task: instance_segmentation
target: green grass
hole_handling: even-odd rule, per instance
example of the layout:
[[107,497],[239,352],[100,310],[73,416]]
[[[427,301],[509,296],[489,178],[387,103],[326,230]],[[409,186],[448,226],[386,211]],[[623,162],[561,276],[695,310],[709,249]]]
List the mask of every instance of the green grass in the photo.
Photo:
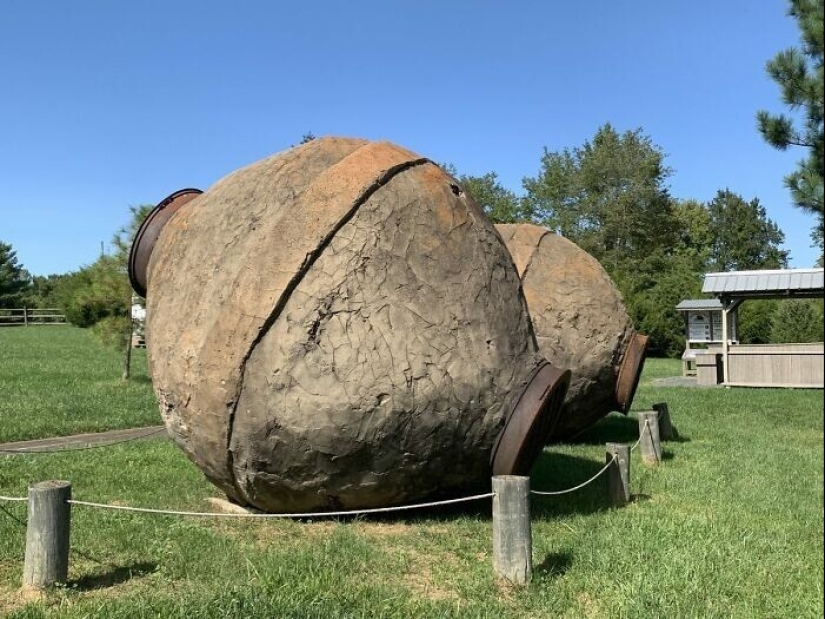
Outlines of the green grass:
[[640,384],[649,384],[655,379],[672,377],[681,375],[682,368],[682,364],[680,359],[649,358],[645,360],[644,368]]
[[[576,493],[559,497],[532,497],[534,581],[522,590],[497,583],[491,568],[491,524],[488,500],[451,509],[356,520],[298,522],[217,520],[129,514],[74,507],[70,583],[34,601],[17,592],[23,569],[25,503],[0,503],[0,613],[16,619],[42,617],[186,617],[561,617],[810,618],[823,617],[823,391],[668,388],[653,387],[650,378],[679,373],[678,362],[651,360],[633,406],[639,411],[666,400],[681,439],[666,444],[664,465],[646,469],[634,454],[630,475],[635,502],[619,511],[608,507],[603,479]],[[168,440],[149,440],[85,452],[0,457],[0,494],[21,496],[30,482],[59,478],[72,480],[75,499],[211,512],[205,498],[219,494]],[[575,444],[546,450],[533,473],[533,488],[550,490],[570,487],[594,474],[603,465],[605,441],[635,442],[638,428],[635,419],[612,414]]]
[[25,328],[0,328],[0,443],[62,435],[162,424],[147,372],[145,350],[133,350],[132,380],[121,381],[123,353],[106,348],[97,342],[89,331],[67,326],[42,326]]

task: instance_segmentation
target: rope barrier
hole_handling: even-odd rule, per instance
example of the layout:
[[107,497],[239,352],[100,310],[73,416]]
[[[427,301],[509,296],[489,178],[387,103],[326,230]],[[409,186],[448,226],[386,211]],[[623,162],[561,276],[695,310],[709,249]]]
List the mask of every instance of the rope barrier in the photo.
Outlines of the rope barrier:
[[170,510],[104,504],[77,500],[68,500],[67,503],[81,506],[122,511],[153,514],[204,517],[269,519],[282,518],[292,518],[297,519],[343,517],[426,508],[492,498],[496,494],[491,492],[477,495],[440,501],[401,506],[332,512],[291,513],[287,514],[197,512]]
[[[332,512],[318,512],[295,514],[224,513],[214,512],[195,512],[135,507],[105,504],[70,499],[67,503],[88,507],[142,513],[202,517],[230,517],[267,519],[278,518],[318,518],[341,517],[390,512],[434,507],[494,497],[496,493],[487,493],[461,498],[403,506]],[[546,496],[556,496],[571,493],[581,489],[593,482],[606,472],[619,456],[614,454],[610,461],[592,477],[586,481],[571,488],[557,491],[543,491],[531,490],[531,494]],[[58,451],[74,451],[102,447],[134,440],[164,431],[166,429],[159,429],[139,436],[106,444],[73,449],[55,450]],[[651,432],[649,421],[646,421],[639,438],[629,451],[634,451],[640,444],[644,431]],[[0,496],[1,501],[26,501],[28,497],[12,497]],[[41,451],[35,452],[0,450],[0,453],[55,453]]]
[[[646,430],[650,436],[651,442],[653,442],[654,438],[652,433],[652,429],[650,428],[649,421],[646,421],[642,434],[644,434],[644,430]],[[660,453],[654,449],[654,456],[655,454],[657,464],[661,463]],[[639,440],[641,441],[641,436]],[[657,418],[658,421],[658,415]]]
[[[541,491],[531,490],[532,494],[547,496],[556,496],[574,492],[586,486],[594,481],[608,470],[612,464],[616,461],[618,456],[614,454],[610,461],[598,472],[592,477],[586,481],[578,485],[568,489],[557,491]],[[639,438],[634,445],[630,448],[630,452],[634,451],[637,448],[641,441],[645,431],[650,432],[652,437],[652,431],[650,427],[649,421],[646,420]]]
[[92,445],[87,445],[76,447],[68,447],[57,449],[41,449],[36,447],[13,449],[0,449],[0,454],[20,455],[23,454],[48,454],[68,452],[81,451],[108,447],[133,441],[142,439],[166,431],[166,428],[160,428],[129,438]]
[[4,496],[0,495],[0,501],[9,502],[16,502],[27,501],[29,497],[14,497]]
[[639,445],[641,441],[645,431],[646,430],[650,431],[649,429],[650,427],[649,422],[647,419],[643,428],[638,440],[636,442],[630,449],[632,453]]
[[598,472],[588,480],[572,488],[558,491],[539,491],[531,490],[531,493],[539,495],[550,496],[560,495],[570,493],[580,489],[586,486],[594,481],[608,470],[613,463],[617,460],[618,456],[614,454],[610,461]]

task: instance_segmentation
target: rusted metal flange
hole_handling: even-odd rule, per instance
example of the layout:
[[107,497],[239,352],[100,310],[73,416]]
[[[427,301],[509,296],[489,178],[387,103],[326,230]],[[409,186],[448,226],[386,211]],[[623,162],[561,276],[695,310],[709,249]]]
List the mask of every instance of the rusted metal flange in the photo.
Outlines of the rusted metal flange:
[[626,414],[630,408],[638,385],[644,364],[649,337],[635,332],[626,348],[617,378],[615,394],[617,409],[621,412]]
[[537,367],[512,412],[508,417],[493,449],[491,459],[493,475],[528,475],[539,455],[547,442],[548,438],[560,415],[565,396],[570,382],[571,374],[570,370],[561,370],[546,362]]
[[136,234],[130,250],[128,265],[128,273],[131,286],[138,295],[145,297],[147,290],[147,272],[150,256],[161,231],[170,218],[184,205],[202,193],[200,189],[186,188],[175,192],[163,200],[153,209],[142,223]]

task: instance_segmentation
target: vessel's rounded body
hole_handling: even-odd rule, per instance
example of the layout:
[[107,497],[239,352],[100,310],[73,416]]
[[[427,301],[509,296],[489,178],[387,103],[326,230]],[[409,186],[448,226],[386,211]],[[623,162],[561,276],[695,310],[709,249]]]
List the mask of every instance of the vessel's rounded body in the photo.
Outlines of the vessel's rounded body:
[[182,450],[235,502],[275,513],[386,506],[488,486],[495,441],[543,359],[538,351],[515,267],[499,235],[455,180],[431,162],[392,143],[322,137],[234,172],[179,208],[160,233],[148,264],[146,341],[152,378],[166,426]]
[[555,366],[571,368],[571,381],[561,416],[551,433],[551,441],[565,440],[576,436],[613,411],[627,412],[630,407],[643,365],[647,337],[636,332],[619,290],[599,262],[573,242],[542,227],[531,224],[501,224],[496,226],[516,263],[541,353]]

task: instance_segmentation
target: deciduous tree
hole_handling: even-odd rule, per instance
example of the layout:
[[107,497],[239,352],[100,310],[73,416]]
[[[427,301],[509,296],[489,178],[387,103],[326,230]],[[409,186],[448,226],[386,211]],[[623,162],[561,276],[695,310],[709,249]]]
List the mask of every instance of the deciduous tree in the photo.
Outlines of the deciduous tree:
[[530,210],[543,224],[568,238],[596,257],[610,273],[614,273],[628,263],[639,262],[652,251],[673,246],[677,240],[677,222],[672,209],[672,200],[664,183],[672,171],[664,163],[665,156],[640,129],[619,133],[609,123],[598,129],[592,141],[585,142],[583,146],[558,152],[544,151],[539,174],[534,178],[525,178],[523,182]]
[[784,240],[784,234],[776,224],[767,217],[766,211],[757,198],[747,202],[739,195],[726,189],[718,191],[716,196],[707,206],[712,242],[708,268],[712,271],[721,271],[783,268],[787,266],[788,252],[780,248]]
[[519,223],[533,221],[533,215],[526,201],[501,185],[496,172],[489,172],[481,176],[474,176],[459,173],[453,164],[440,164],[443,169],[456,178],[460,185],[461,190],[467,192],[478,204],[493,223]]
[[775,343],[822,342],[825,335],[825,327],[823,321],[822,300],[812,299],[794,299],[780,301],[773,317],[771,336],[771,341]]
[[119,346],[125,343],[131,331],[130,311],[132,294],[127,273],[128,256],[132,241],[140,225],[153,207],[149,204],[130,207],[131,216],[129,223],[117,231],[112,240],[114,251],[112,255],[103,256],[94,263],[68,276],[65,282],[61,282],[56,293],[60,300],[69,322],[82,327],[95,327],[96,334],[106,343]]

